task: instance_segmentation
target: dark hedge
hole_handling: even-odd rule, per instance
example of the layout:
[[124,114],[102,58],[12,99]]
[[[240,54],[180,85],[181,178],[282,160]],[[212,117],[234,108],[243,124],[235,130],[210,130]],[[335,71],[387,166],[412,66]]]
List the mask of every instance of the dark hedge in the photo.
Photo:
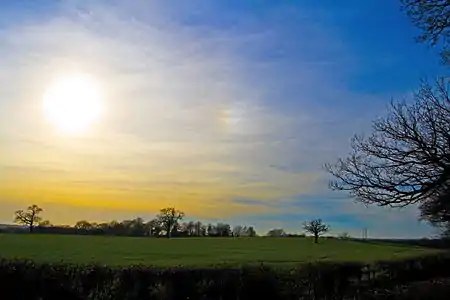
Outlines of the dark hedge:
[[[1,299],[119,299],[123,300],[140,299],[279,299],[450,299],[450,284],[440,285],[439,291],[426,285],[411,285],[416,282],[432,281],[437,278],[450,277],[450,253],[398,261],[384,261],[369,265],[358,263],[312,263],[301,265],[294,269],[269,268],[263,265],[229,269],[189,269],[183,268],[159,269],[142,266],[133,266],[125,268],[114,268],[94,265],[38,264],[31,261],[0,259]],[[415,293],[408,292],[409,285],[416,289]],[[429,295],[425,294],[421,286],[427,286]],[[422,298],[414,298],[420,294]]]

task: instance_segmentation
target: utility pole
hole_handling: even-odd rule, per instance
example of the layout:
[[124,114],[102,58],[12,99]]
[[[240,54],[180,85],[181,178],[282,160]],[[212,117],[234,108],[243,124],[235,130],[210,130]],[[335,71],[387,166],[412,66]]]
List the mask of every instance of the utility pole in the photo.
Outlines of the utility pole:
[[368,235],[368,228],[363,228],[362,233],[362,237],[363,239],[367,239]]

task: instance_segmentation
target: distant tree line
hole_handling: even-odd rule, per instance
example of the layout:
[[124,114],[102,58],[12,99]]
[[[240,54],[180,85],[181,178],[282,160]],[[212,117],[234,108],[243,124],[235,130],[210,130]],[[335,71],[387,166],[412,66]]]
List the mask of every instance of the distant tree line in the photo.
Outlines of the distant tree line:
[[194,221],[184,222],[176,221],[169,223],[157,217],[147,222],[141,218],[137,218],[129,220],[125,220],[120,222],[116,221],[101,223],[89,222],[84,220],[76,223],[74,228],[78,234],[102,234],[124,236],[138,236],[161,237],[200,237],[204,236],[213,237],[240,237],[247,236],[252,237],[256,236],[256,232],[253,226],[237,226],[233,228],[227,223],[205,224],[199,221]]
[[184,213],[174,208],[163,208],[157,216],[151,220],[147,221],[140,217],[134,219],[119,221],[114,220],[109,222],[98,223],[85,220],[78,221],[74,226],[64,225],[53,225],[49,220],[43,220],[40,215],[44,210],[36,205],[31,205],[25,210],[19,210],[15,212],[15,217],[14,221],[19,224],[27,226],[29,232],[70,234],[98,235],[137,236],[164,237],[199,237],[203,236],[214,237],[254,237],[257,235],[254,226],[248,226],[240,225],[232,227],[230,224],[220,222],[215,224],[210,223],[206,224],[199,221],[195,221],[181,222],[185,215]]
[[[185,215],[183,212],[171,207],[161,209],[158,215],[152,219],[146,222],[141,216],[134,219],[99,223],[82,220],[78,221],[74,226],[64,225],[54,225],[48,220],[44,220],[41,216],[43,209],[36,205],[31,205],[25,210],[20,210],[16,211],[14,221],[19,224],[27,226],[29,232],[63,234],[98,235],[133,236],[164,237],[256,237],[257,233],[253,226],[238,225],[233,227],[230,224],[221,222],[214,224],[211,223],[205,224],[199,221],[194,221],[182,222]],[[303,223],[303,229],[314,236],[316,244],[318,241],[318,237],[329,231],[329,226],[324,223],[321,219],[318,219]],[[269,237],[305,237],[305,234],[298,234],[286,233],[282,228],[271,230],[265,235]],[[8,231],[22,231],[19,229],[11,229]]]

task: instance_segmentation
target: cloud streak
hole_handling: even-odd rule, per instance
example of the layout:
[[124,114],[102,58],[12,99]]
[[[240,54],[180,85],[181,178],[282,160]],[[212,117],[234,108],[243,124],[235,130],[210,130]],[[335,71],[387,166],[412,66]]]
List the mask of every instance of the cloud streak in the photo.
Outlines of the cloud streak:
[[[231,51],[234,41],[220,32],[211,32],[203,38],[183,27],[176,27],[172,24],[162,28],[140,21],[132,16],[121,19],[120,8],[90,7],[81,11],[68,5],[61,8],[57,16],[47,21],[39,20],[32,24],[14,26],[1,34],[6,42],[2,52],[7,55],[10,62],[20,63],[19,70],[10,69],[16,82],[29,87],[22,93],[13,88],[5,93],[15,90],[14,101],[2,100],[1,105],[8,110],[8,116],[2,120],[16,125],[11,127],[2,126],[2,137],[7,140],[2,161],[6,177],[0,187],[4,197],[42,201],[58,201],[85,206],[110,206],[119,209],[149,209],[154,211],[162,205],[175,204],[196,213],[258,211],[258,206],[238,204],[232,201],[235,196],[271,200],[308,191],[318,174],[298,174],[288,173],[268,167],[283,142],[283,132],[289,131],[296,121],[269,109],[248,86],[240,74],[239,60]],[[103,123],[88,136],[73,139],[57,135],[42,118],[39,108],[42,92],[53,79],[79,71],[97,75],[106,94],[109,109]]]
[[[176,205],[193,217],[216,218],[247,216],[251,219],[273,214],[282,221],[286,212],[297,208],[303,216],[313,216],[319,202],[309,203],[307,199],[324,194],[326,178],[321,165],[347,150],[347,139],[354,130],[368,128],[369,120],[383,109],[378,97],[350,91],[342,82],[355,68],[351,50],[328,25],[313,21],[306,13],[288,6],[260,13],[260,19],[237,13],[229,20],[207,20],[205,24],[194,16],[189,17],[184,6],[174,8],[164,2],[125,1],[63,1],[44,17],[33,16],[28,22],[11,23],[0,31],[2,42],[0,53],[7,63],[0,69],[0,78],[4,83],[0,88],[0,195],[6,208],[29,201],[52,204],[48,209],[49,217],[63,221],[74,217],[61,213],[61,207],[81,207],[75,217],[84,218],[82,213],[89,209],[103,212],[105,217],[129,216],[138,212],[154,213],[163,205]],[[78,72],[92,74],[99,81],[107,102],[106,113],[90,132],[78,137],[61,136],[43,117],[40,106],[42,94],[52,81]],[[194,4],[199,15],[210,15],[215,5],[200,1]],[[343,202],[333,207],[337,215],[352,205]],[[284,21],[286,12],[299,22],[296,27]],[[9,219],[9,213],[0,213],[0,219]],[[219,26],[222,21],[236,26]]]

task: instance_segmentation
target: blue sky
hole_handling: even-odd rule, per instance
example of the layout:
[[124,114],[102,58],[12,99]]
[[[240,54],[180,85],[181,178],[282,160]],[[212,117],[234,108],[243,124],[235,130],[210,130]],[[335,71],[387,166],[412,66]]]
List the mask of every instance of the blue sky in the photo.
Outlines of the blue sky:
[[[0,221],[9,222],[13,211],[33,201],[43,206],[47,217],[61,223],[70,223],[80,219],[110,220],[138,216],[150,217],[163,205],[174,205],[186,211],[187,216],[208,221],[224,220],[255,225],[262,233],[273,227],[283,227],[290,231],[299,231],[303,220],[320,217],[331,224],[334,233],[346,231],[359,236],[362,227],[368,227],[370,237],[422,237],[435,231],[417,220],[417,210],[413,206],[400,211],[359,205],[345,195],[328,191],[328,176],[322,169],[323,164],[347,153],[349,138],[355,133],[369,132],[371,120],[384,114],[389,100],[409,97],[423,78],[432,79],[443,72],[437,50],[413,41],[418,32],[400,9],[399,1],[204,1],[10,1],[3,5],[0,15],[1,56],[0,77],[4,83],[0,88],[0,180]],[[55,78],[63,78],[77,72],[93,74],[105,94],[107,111],[89,133],[75,137],[58,135],[46,122],[40,110],[42,94]]]

